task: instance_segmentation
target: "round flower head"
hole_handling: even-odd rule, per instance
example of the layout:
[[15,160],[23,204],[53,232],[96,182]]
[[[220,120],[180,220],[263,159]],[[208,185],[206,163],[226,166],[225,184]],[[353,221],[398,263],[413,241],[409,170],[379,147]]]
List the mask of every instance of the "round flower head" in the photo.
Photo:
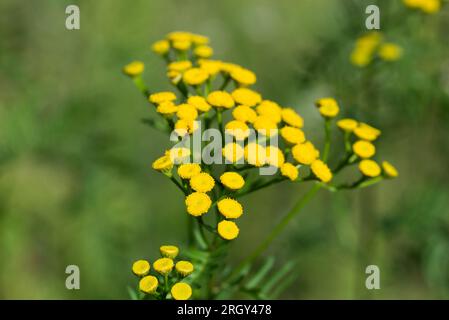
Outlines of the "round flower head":
[[281,111],[281,116],[283,121],[288,125],[293,127],[302,128],[304,123],[303,119],[294,109],[290,108],[283,108]]
[[167,39],[171,41],[184,41],[182,40],[188,41],[186,40],[190,41],[192,38],[192,34],[188,32],[182,31],[172,31],[174,32],[170,32],[167,36]]
[[308,165],[312,164],[319,156],[319,152],[314,146],[311,142],[307,141],[307,142],[300,144],[295,145],[292,149],[292,153],[293,157],[298,163]]
[[267,153],[265,147],[264,147],[259,144],[254,142],[250,142],[245,146],[244,151],[244,157],[247,163],[254,166],[259,167],[264,166],[267,162],[266,157]]
[[177,256],[179,252],[179,248],[175,246],[171,245],[164,245],[159,248],[160,250],[160,252],[163,257],[173,259]]
[[298,178],[299,172],[298,168],[292,164],[287,162],[282,165],[280,169],[281,171],[282,176],[289,178],[291,181],[295,181]]
[[195,216],[200,216],[208,212],[209,209],[212,203],[211,199],[210,198],[207,194],[198,192],[193,192],[195,193],[192,193],[186,197],[185,202],[187,207],[187,211],[190,215]]
[[399,175],[397,170],[393,165],[386,161],[383,161],[382,164],[383,171],[386,176],[390,178],[394,178],[398,176]]
[[172,297],[176,300],[187,300],[191,297],[192,293],[192,289],[189,284],[181,282],[177,282],[171,289],[171,293]]
[[178,106],[177,116],[179,119],[188,120],[194,120],[198,117],[198,113],[197,109],[193,106],[185,103]]
[[124,66],[123,71],[123,73],[131,77],[136,77],[142,74],[144,70],[144,64],[140,61],[134,61]]
[[323,182],[327,183],[328,182],[332,179],[332,173],[329,168],[323,161],[319,160],[315,160],[311,165],[311,169],[315,176]]
[[212,190],[215,184],[215,182],[213,178],[210,174],[203,172],[200,173],[191,177],[190,181],[190,185],[192,189],[198,192],[202,192],[203,193],[208,192]]
[[152,51],[160,55],[164,55],[169,52],[170,46],[169,41],[165,40],[160,40],[153,43],[152,47]]
[[222,64],[221,61],[215,60],[210,60],[200,59],[198,62],[199,66],[211,76],[213,76],[220,72]]
[[217,230],[219,234],[223,239],[227,240],[231,240],[236,239],[239,233],[239,229],[237,225],[232,221],[222,220],[224,221],[219,222],[217,226]]
[[209,38],[203,35],[195,34],[191,34],[191,40],[194,44],[199,45],[205,45],[209,43]]
[[174,266],[174,263],[172,259],[163,257],[165,258],[162,258],[158,259],[153,263],[153,267],[155,271],[162,275],[165,275],[171,272]]
[[324,117],[328,118],[332,118],[338,115],[339,111],[339,107],[336,101],[332,98],[322,98],[317,101],[316,104],[319,109],[320,114]]
[[162,92],[154,93],[149,96],[149,101],[152,103],[156,104],[160,104],[164,102],[177,100],[176,99],[177,97],[176,96],[173,92],[165,91],[167,92]]
[[362,36],[357,39],[355,47],[350,57],[351,63],[359,67],[363,67],[370,64],[373,58],[375,50],[376,50],[382,39],[381,33],[377,32],[368,32]]
[[154,276],[149,275],[142,278],[139,282],[139,290],[147,294],[151,294],[155,293],[158,286],[158,279]]
[[207,102],[211,105],[217,108],[224,108],[229,109],[233,107],[234,105],[234,101],[232,97],[228,92],[224,91],[214,91],[209,94],[207,98]]
[[356,142],[355,142],[352,147],[354,153],[361,158],[370,158],[374,155],[376,150],[374,145],[370,142],[368,141],[360,140]]
[[377,129],[367,124],[363,123],[359,123],[358,128],[357,126],[354,130],[354,134],[359,138],[363,140],[372,141],[376,140],[381,133],[380,130]]
[[183,179],[189,179],[198,174],[201,172],[201,168],[199,164],[193,163],[186,163],[188,164],[183,164],[179,166],[177,171],[179,176]]
[[183,60],[181,61],[175,61],[170,63],[167,68],[168,68],[169,71],[172,71],[183,72],[191,68],[192,66],[192,65],[191,61],[187,60]]
[[246,88],[237,88],[232,92],[232,96],[237,103],[251,107],[255,106],[256,105],[261,102],[261,95],[258,93],[250,89]]
[[187,70],[183,75],[183,80],[186,84],[194,86],[199,85],[203,83],[208,79],[209,75],[207,72],[200,68],[194,68]]
[[271,120],[271,118],[264,116],[258,116],[255,120],[253,124],[254,127],[260,134],[271,137],[277,134],[277,126],[275,122]]
[[237,201],[233,199],[229,198],[225,198],[219,201],[218,200],[217,206],[220,213],[225,217],[229,219],[235,219],[240,217],[243,213],[243,208],[241,204]]
[[144,276],[148,274],[150,270],[150,264],[148,261],[144,260],[138,260],[134,262],[132,266],[132,272],[137,276]]
[[231,71],[230,75],[232,79],[233,79],[242,86],[246,86],[253,85],[256,81],[256,75],[251,71],[247,69],[241,67],[239,68],[235,68]]
[[221,65],[221,70],[226,73],[230,74],[232,72],[237,69],[241,69],[242,67],[236,64],[227,62],[222,62]]
[[402,53],[402,48],[399,46],[395,44],[391,43],[385,43],[380,46],[378,54],[380,58],[386,61],[395,61],[399,59],[401,57]]
[[441,1],[439,0],[422,0],[424,1],[420,1],[420,9],[425,13],[429,14],[433,14],[439,11],[441,7]]
[[156,111],[160,114],[167,117],[173,116],[178,110],[178,107],[171,101],[164,101],[157,106]]
[[233,190],[238,190],[242,188],[244,186],[245,182],[244,178],[238,173],[236,172],[225,172],[220,176],[220,180],[223,185],[227,188]]
[[163,172],[169,171],[171,170],[173,166],[173,163],[168,155],[164,155],[153,162],[152,167],[154,169],[158,171],[165,171]]
[[278,148],[274,146],[270,146],[266,147],[266,162],[270,165],[276,167],[280,167],[284,164],[285,160],[285,158],[283,152]]
[[200,58],[210,58],[213,54],[213,50],[210,46],[204,45],[200,45],[194,49],[194,55]]
[[176,271],[182,276],[185,277],[189,275],[194,271],[194,267],[192,263],[188,261],[178,261],[175,266]]
[[225,129],[225,133],[234,137],[238,140],[243,140],[249,136],[250,135],[250,131],[248,127],[244,122],[237,120],[231,120],[226,124]]
[[200,96],[192,96],[188,98],[187,102],[188,104],[193,106],[200,112],[206,112],[210,110],[211,106],[207,103],[206,99]]
[[347,118],[337,121],[337,126],[342,130],[346,132],[351,132],[358,126],[358,122],[356,120],[348,118]]
[[280,133],[282,137],[287,143],[292,144],[296,144],[303,143],[305,140],[305,136],[304,132],[300,129],[294,127],[288,126],[284,126],[280,131]]
[[244,154],[244,150],[242,146],[236,143],[229,143],[225,145],[226,146],[222,149],[222,153],[228,163],[236,163],[240,161],[243,158]]
[[379,176],[381,172],[381,169],[379,165],[374,161],[369,159],[366,159],[359,162],[359,169],[364,176],[371,177],[373,178]]
[[199,126],[198,122],[193,119],[179,119],[175,124],[175,129],[178,135],[181,136],[188,134],[191,134],[199,128]]
[[244,122],[253,123],[257,118],[257,113],[251,107],[244,105],[240,105],[233,110],[232,114],[234,118],[235,119]]
[[191,42],[188,40],[176,40],[178,41],[173,41],[172,45],[174,49],[181,51],[185,51],[189,49],[191,46]]
[[169,150],[167,150],[166,155],[170,157],[171,161],[175,164],[183,163],[189,160],[189,156],[191,155],[191,150],[185,147],[174,147]]
[[276,124],[282,121],[282,108],[276,103],[272,101],[268,100],[264,100],[256,107],[257,113],[261,116],[263,116],[269,119]]

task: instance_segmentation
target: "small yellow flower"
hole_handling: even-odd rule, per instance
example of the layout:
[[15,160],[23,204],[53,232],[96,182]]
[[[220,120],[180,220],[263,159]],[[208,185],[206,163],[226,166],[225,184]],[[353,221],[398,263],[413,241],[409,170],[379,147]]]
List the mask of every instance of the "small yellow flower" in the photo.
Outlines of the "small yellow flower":
[[190,185],[192,189],[198,192],[202,192],[203,193],[211,191],[214,188],[215,182],[213,178],[210,174],[203,172],[193,176],[190,180]]
[[230,74],[231,78],[238,82],[240,85],[244,86],[248,86],[254,84],[256,81],[256,75],[251,71],[247,69],[241,67],[239,68],[234,68],[231,72]]
[[187,134],[191,134],[199,128],[199,126],[198,122],[193,119],[179,119],[175,124],[175,131],[177,132],[179,136],[182,136]]
[[191,152],[189,148],[183,147],[173,147],[167,151],[166,155],[170,157],[171,162],[175,164],[183,163],[188,161],[191,154]]
[[177,117],[180,119],[187,120],[194,120],[198,117],[198,113],[197,109],[193,106],[189,104],[183,103],[185,104],[178,105]]
[[217,230],[219,234],[223,239],[227,240],[231,240],[236,239],[239,233],[239,229],[235,222],[231,221],[224,220],[220,222],[219,222],[217,226]]
[[269,118],[265,116],[258,116],[253,123],[254,129],[256,129],[260,134],[271,137],[277,134],[277,127],[276,123]]
[[359,67],[364,67],[370,64],[374,56],[374,53],[382,40],[382,35],[378,32],[369,32],[363,35],[357,39],[354,50],[351,54],[350,59],[352,64]]
[[192,38],[192,34],[188,32],[180,31],[175,31],[171,32],[167,35],[167,39],[171,41],[190,41]]
[[167,92],[162,92],[154,93],[149,96],[149,101],[154,104],[158,104],[169,101],[173,101],[177,99],[176,95],[172,92],[166,91]]
[[359,123],[358,128],[357,126],[354,130],[354,134],[359,138],[363,140],[372,141],[376,140],[381,133],[381,131],[371,126],[364,123]]
[[158,171],[162,171],[165,172],[171,170],[173,166],[173,162],[171,160],[169,156],[164,155],[153,162],[152,167],[154,169]]
[[177,41],[173,41],[172,45],[174,49],[181,51],[185,51],[189,49],[191,46],[191,41],[189,40],[175,40]]
[[290,108],[283,108],[281,111],[282,120],[288,125],[293,127],[302,128],[304,123],[303,119],[294,109]]
[[292,144],[296,144],[303,143],[305,140],[305,136],[304,132],[300,129],[294,127],[288,126],[284,126],[286,127],[281,128],[280,133],[282,137],[287,143]]
[[210,58],[213,54],[213,50],[210,46],[206,45],[200,45],[194,49],[194,55],[200,58]]
[[194,44],[199,45],[205,45],[209,43],[209,38],[203,35],[195,34],[191,34],[191,39]]
[[364,176],[371,177],[373,178],[379,176],[381,172],[381,169],[379,165],[374,161],[369,159],[366,159],[359,162],[359,169]]
[[123,73],[131,77],[136,77],[142,74],[144,70],[144,64],[140,61],[134,61],[124,66],[123,71]]
[[177,282],[171,289],[171,293],[172,297],[176,300],[187,300],[191,297],[192,293],[192,289],[190,285],[186,283],[181,282]]
[[244,151],[244,158],[248,164],[258,167],[260,167],[266,164],[266,157],[267,153],[265,147],[264,147],[259,144],[254,142],[250,142],[245,146]]
[[153,267],[155,271],[162,275],[165,275],[171,272],[174,266],[174,263],[172,259],[163,257],[165,258],[162,258],[158,259],[153,263]]
[[280,167],[284,164],[285,160],[285,158],[283,153],[279,148],[269,145],[271,146],[266,147],[266,163],[272,166],[279,167]]
[[175,246],[171,245],[164,245],[159,248],[160,250],[161,255],[164,257],[172,259],[176,258],[179,252],[179,248]]
[[178,261],[175,266],[176,271],[181,275],[184,277],[188,276],[189,275],[194,271],[194,267],[192,263],[188,261]]
[[224,108],[229,109],[233,107],[234,105],[234,101],[232,97],[228,92],[224,91],[214,91],[209,94],[207,98],[208,103],[213,106],[217,108]]
[[393,165],[386,161],[383,161],[382,163],[382,167],[384,172],[387,177],[391,178],[395,178],[399,175],[397,170]]
[[183,74],[183,80],[186,84],[194,86],[199,85],[203,83],[208,79],[209,75],[207,72],[200,68],[192,68],[188,70]]
[[211,76],[213,76],[220,72],[222,66],[222,62],[217,60],[212,60],[200,59],[198,62],[199,66]]
[[225,129],[225,133],[234,137],[238,140],[243,140],[249,136],[250,135],[250,131],[248,126],[244,122],[237,120],[231,120],[226,124]]
[[132,266],[132,271],[135,275],[140,276],[144,276],[148,274],[150,270],[150,264],[148,261],[144,260],[138,260],[134,262]]
[[234,99],[237,103],[251,107],[255,106],[256,105],[261,102],[261,98],[262,99],[260,94],[250,89],[246,88],[237,88],[231,94]]
[[238,190],[242,188],[244,186],[245,182],[244,178],[238,173],[236,172],[225,172],[220,176],[220,180],[223,185],[227,188],[233,190]]
[[156,54],[163,55],[169,52],[170,46],[169,41],[165,40],[160,40],[153,43],[152,47],[152,51],[156,53]]
[[191,68],[192,66],[192,65],[191,61],[187,60],[183,60],[181,61],[175,61],[170,63],[167,68],[168,68],[169,71],[172,71],[183,72]]
[[211,107],[207,102],[205,98],[200,96],[190,96],[187,101],[187,103],[193,106],[200,112],[205,112],[209,111]]
[[183,179],[189,179],[198,174],[201,172],[201,167],[199,164],[193,163],[186,163],[188,164],[183,164],[179,166],[177,171],[179,176]]
[[323,161],[319,160],[315,160],[311,165],[311,169],[314,174],[323,182],[327,183],[328,182],[332,179],[332,173],[329,168]]
[[235,163],[240,161],[240,159],[242,159],[244,155],[244,150],[242,146],[236,143],[229,143],[225,145],[226,146],[222,149],[222,153],[226,160],[231,163]]
[[221,65],[221,70],[224,72],[229,74],[235,70],[240,69],[242,69],[243,68],[239,65],[232,63],[226,62],[222,62]]
[[348,118],[347,118],[337,121],[337,126],[342,130],[346,132],[351,132],[358,126],[358,122],[356,120]]
[[256,120],[257,116],[257,113],[250,107],[245,105],[241,105],[237,107],[232,111],[232,113],[233,117],[237,120],[244,122],[252,123]]
[[287,162],[286,162],[280,168],[282,176],[284,176],[288,178],[292,181],[294,181],[298,178],[299,172],[298,168],[292,164]]
[[265,117],[269,119],[276,124],[282,121],[282,108],[276,103],[272,101],[268,100],[264,100],[258,105],[256,109],[258,114]]
[[292,149],[292,153],[293,157],[298,163],[308,165],[312,164],[319,156],[319,152],[310,141],[307,141],[307,142],[300,144],[295,145]]
[[219,212],[225,217],[229,219],[235,219],[240,217],[243,213],[243,208],[241,204],[237,201],[233,199],[229,198],[225,198],[221,200],[217,202],[217,204]]
[[209,209],[212,203],[212,202],[210,198],[206,193],[195,192],[193,193],[192,193],[186,197],[185,202],[187,207],[187,211],[190,215],[195,216],[200,216],[208,212]]
[[324,117],[328,118],[332,118],[338,115],[339,111],[339,107],[335,99],[331,98],[323,98],[318,100],[317,100],[316,104],[319,109],[320,114]]
[[374,155],[376,151],[375,147],[371,142],[362,140],[359,140],[353,144],[352,148],[355,154],[361,158],[370,158]]
[[143,292],[148,294],[152,294],[155,293],[158,286],[158,279],[154,276],[149,275],[142,278],[139,282],[139,290]]
[[385,43],[380,46],[379,51],[378,53],[380,58],[386,61],[395,61],[399,59],[402,55],[402,48],[399,46],[393,43]]
[[171,101],[165,101],[163,102],[162,102],[157,106],[156,111],[160,114],[164,116],[169,117],[173,115],[178,111],[178,107]]
[[421,8],[422,11],[428,14],[433,14],[439,11],[440,11],[441,5],[441,1],[439,0],[423,0],[420,8]]

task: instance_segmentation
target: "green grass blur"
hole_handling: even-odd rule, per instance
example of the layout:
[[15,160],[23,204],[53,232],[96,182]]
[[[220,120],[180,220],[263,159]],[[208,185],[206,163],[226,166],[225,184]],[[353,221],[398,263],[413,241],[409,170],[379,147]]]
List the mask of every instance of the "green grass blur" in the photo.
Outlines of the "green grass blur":
[[[342,299],[449,298],[449,103],[449,12],[447,4],[439,14],[424,15],[406,8],[400,1],[258,0],[197,1],[189,0],[113,1],[109,0],[29,1],[2,0],[0,4],[0,256],[0,298],[13,299],[128,299],[126,287],[137,283],[130,271],[132,261],[139,258],[155,259],[160,244],[173,243],[183,248],[186,240],[183,196],[165,177],[151,169],[151,163],[170,144],[166,136],[142,124],[140,120],[151,114],[147,104],[128,78],[121,73],[122,66],[135,58],[146,63],[145,79],[154,91],[170,88],[161,59],[149,51],[150,44],[172,30],[185,30],[210,36],[217,58],[241,64],[256,72],[259,80],[255,87],[265,97],[296,108],[305,118],[306,132],[318,142],[322,140],[322,121],[312,106],[315,99],[326,96],[336,96],[344,114],[371,123],[383,131],[378,147],[379,157],[394,163],[400,171],[400,177],[363,190],[333,194],[323,191],[313,200],[269,251],[277,260],[278,267],[292,259],[298,259],[296,282],[279,297],[289,299]],[[245,216],[240,220],[241,235],[232,245],[230,263],[236,263],[255,247],[276,221],[307,188],[285,183],[244,198]],[[403,59],[361,70],[351,65],[348,58],[356,37],[365,31],[365,7],[375,2],[381,7],[381,32],[404,48]],[[65,6],[78,4],[81,11],[81,30],[71,31],[65,29]],[[81,272],[81,290],[68,291],[65,287],[65,267],[71,264],[79,265]],[[369,264],[379,265],[381,272],[381,290],[365,290],[365,267]],[[339,151],[334,149],[332,159],[338,158]]]

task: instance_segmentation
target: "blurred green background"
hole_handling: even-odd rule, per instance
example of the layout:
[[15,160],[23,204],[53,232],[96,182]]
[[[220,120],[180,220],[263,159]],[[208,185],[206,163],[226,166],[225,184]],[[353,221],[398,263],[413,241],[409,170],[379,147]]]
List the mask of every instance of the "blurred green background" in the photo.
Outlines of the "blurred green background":
[[[322,138],[322,121],[312,106],[315,99],[325,96],[336,96],[344,115],[357,117],[380,128],[383,133],[378,145],[378,155],[396,165],[400,172],[400,178],[382,183],[370,189],[332,194],[322,190],[270,249],[279,266],[292,259],[298,260],[296,281],[279,298],[294,299],[342,299],[449,298],[449,125],[449,45],[447,38],[449,15],[447,5],[437,14],[427,15],[406,8],[401,1],[259,0],[196,1],[41,0],[33,2],[2,0],[0,4],[0,238],[0,298],[30,299],[128,299],[126,287],[136,282],[130,271],[131,262],[139,258],[155,259],[160,244],[172,243],[182,247],[186,240],[184,203],[178,190],[162,175],[151,169],[151,162],[170,144],[166,136],[142,124],[140,120],[151,114],[148,104],[121,71],[123,65],[138,58],[146,63],[145,78],[153,91],[170,89],[161,59],[150,52],[150,44],[172,30],[185,30],[210,36],[217,58],[241,64],[258,73],[258,82],[255,87],[265,97],[296,108],[305,117],[307,133],[318,143]],[[237,262],[253,249],[281,215],[287,211],[304,190],[304,186],[285,183],[243,198],[246,215],[240,219],[241,235],[232,243],[230,263]],[[362,69],[351,66],[349,56],[356,38],[365,31],[365,6],[376,3],[381,9],[381,30],[387,38],[403,47],[403,57],[397,62],[379,64]],[[76,3],[81,9],[81,30],[70,31],[65,28],[65,7]],[[369,264],[379,265],[381,272],[381,289],[368,291],[365,287],[365,267]],[[81,290],[65,289],[65,267],[71,264],[79,265],[81,272]]]

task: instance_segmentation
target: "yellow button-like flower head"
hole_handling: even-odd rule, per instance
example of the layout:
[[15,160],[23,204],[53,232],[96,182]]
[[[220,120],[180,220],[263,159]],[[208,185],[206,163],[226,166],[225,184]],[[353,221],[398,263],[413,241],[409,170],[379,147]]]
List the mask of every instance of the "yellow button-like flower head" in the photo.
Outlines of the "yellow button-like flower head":
[[292,144],[296,144],[303,143],[305,140],[305,136],[304,132],[300,129],[294,127],[288,126],[284,126],[286,127],[281,128],[280,133],[282,137],[287,143]]
[[148,274],[150,270],[150,264],[148,261],[144,260],[138,260],[134,262],[132,266],[132,271],[135,275],[140,276],[144,276]]
[[171,170],[173,166],[173,163],[168,155],[164,155],[153,162],[152,167],[154,169],[158,171],[161,171],[166,172]]
[[171,293],[172,297],[176,300],[187,300],[191,297],[192,293],[192,289],[189,284],[181,282],[174,284],[171,289]]
[[283,152],[277,147],[273,146],[269,145],[271,146],[266,147],[266,163],[272,166],[279,167],[280,167],[284,164],[285,160],[285,158]]
[[228,92],[224,91],[214,91],[209,94],[207,98],[207,102],[211,105],[217,108],[222,108],[229,109],[233,107],[234,105],[234,101],[232,97]]
[[335,99],[331,98],[323,98],[318,100],[317,100],[316,104],[319,109],[320,114],[324,117],[329,118],[333,118],[338,115],[339,111],[339,107]]
[[300,144],[295,145],[292,149],[292,153],[293,157],[298,163],[308,165],[312,164],[319,156],[319,152],[310,141],[307,141],[307,142]]
[[385,43],[380,46],[378,54],[380,58],[386,61],[395,61],[399,59],[402,55],[402,48],[399,46],[393,43]]
[[206,193],[194,192],[186,197],[185,202],[187,207],[187,211],[190,215],[195,216],[200,216],[208,212],[209,209],[212,203],[211,199],[210,198]]
[[250,89],[246,88],[237,88],[232,92],[232,96],[237,103],[251,107],[255,106],[256,105],[261,102],[261,98],[262,99],[260,94]]
[[194,55],[200,58],[210,58],[213,54],[213,50],[210,46],[204,45],[200,45],[194,49]]
[[227,240],[231,240],[236,239],[239,233],[239,229],[235,222],[231,221],[224,220],[220,222],[219,222],[217,226],[217,230],[219,234],[223,239]]
[[366,160],[362,160],[359,164],[359,169],[364,176],[371,177],[373,178],[379,176],[381,173],[381,169],[379,165],[374,161],[369,159],[364,159]]
[[374,155],[376,151],[375,147],[371,142],[362,140],[358,140],[360,141],[355,142],[352,147],[355,154],[361,158],[370,158]]
[[315,176],[323,182],[327,183],[328,182],[332,179],[332,173],[329,168],[323,161],[319,160],[315,160],[311,165],[311,169]]
[[163,92],[160,92],[151,94],[149,97],[149,101],[152,103],[156,104],[160,104],[164,102],[177,100],[175,99],[177,98],[176,95],[172,92],[167,91]]
[[169,41],[165,40],[159,40],[161,41],[156,41],[152,46],[152,51],[160,55],[164,55],[169,52],[170,46]]
[[165,258],[162,258],[158,259],[153,263],[153,267],[155,271],[162,275],[165,275],[171,272],[174,266],[174,263],[172,259],[163,257]]
[[171,245],[164,245],[160,247],[160,252],[162,256],[168,258],[172,259],[176,258],[179,252],[179,248],[175,246]]
[[231,190],[238,190],[242,188],[244,186],[245,182],[244,178],[238,173],[236,172],[225,172],[220,176],[220,180],[223,185],[227,188]]
[[256,81],[256,75],[251,71],[247,69],[243,68],[239,67],[241,68],[234,68],[231,72],[230,74],[231,78],[238,82],[241,86],[246,86],[253,85]]
[[181,61],[175,61],[170,63],[167,68],[168,68],[169,71],[172,71],[183,72],[191,68],[192,66],[192,65],[191,61],[187,60],[183,60]]
[[376,140],[381,133],[380,130],[377,129],[367,124],[363,123],[359,123],[358,127],[355,128],[353,132],[359,138],[363,140],[372,141]]
[[244,122],[253,123],[257,118],[258,117],[256,111],[254,111],[251,107],[244,105],[240,105],[233,110],[232,114],[234,118],[235,119]]
[[143,293],[151,294],[155,293],[158,286],[158,279],[154,276],[149,275],[142,278],[139,282],[139,287],[140,291],[145,292]]
[[271,118],[264,116],[258,116],[255,120],[253,124],[254,128],[258,131],[258,133],[266,136],[271,137],[277,134],[277,127],[276,122],[274,122]]
[[200,112],[205,112],[209,111],[211,107],[207,102],[205,98],[200,96],[190,96],[187,101],[187,103],[193,106]]
[[351,132],[358,126],[358,122],[356,120],[348,118],[347,118],[337,121],[337,126],[342,130],[346,132]]
[[235,219],[240,217],[243,213],[243,208],[241,204],[237,201],[233,199],[229,198],[225,198],[221,200],[217,202],[217,204],[219,212],[225,217],[229,219]]
[[249,136],[250,132],[249,127],[245,124],[247,123],[237,120],[231,120],[226,124],[225,129],[225,133],[234,137],[238,140],[243,140]]
[[281,169],[281,173],[283,177],[284,176],[288,178],[292,181],[294,181],[298,178],[299,172],[298,168],[292,164],[287,162],[282,165],[280,169]]
[[188,120],[194,120],[198,117],[198,113],[197,109],[193,106],[185,103],[178,106],[177,116],[179,119]]
[[198,192],[202,192],[203,193],[208,192],[212,190],[215,184],[213,177],[209,174],[205,172],[202,172],[195,175],[190,179],[190,185],[192,189]]
[[386,161],[383,161],[382,163],[382,167],[384,172],[387,177],[391,178],[395,178],[399,175],[397,170],[393,165]]
[[192,263],[188,261],[178,261],[175,266],[176,271],[182,276],[185,277],[189,275],[194,271],[194,267]]
[[228,162],[233,163],[239,162],[244,156],[244,150],[242,146],[236,143],[229,143],[225,145],[225,146],[222,150],[223,155]]
[[136,77],[142,74],[144,70],[144,64],[140,61],[133,61],[125,66],[123,69],[123,73],[131,77]]
[[293,127],[302,128],[304,124],[303,118],[293,109],[291,108],[283,108],[281,111],[282,120],[288,125]]
[[183,74],[183,80],[186,84],[194,86],[199,85],[203,83],[209,78],[209,74],[204,70],[200,68],[192,68],[188,70]]
[[179,176],[183,179],[189,179],[198,174],[201,172],[201,167],[199,164],[193,163],[187,163],[179,166],[177,171]]
[[164,101],[157,106],[156,111],[160,114],[166,117],[170,117],[172,116],[178,111],[178,107],[171,101]]
[[277,124],[282,121],[282,108],[276,103],[272,101],[268,100],[264,100],[256,107],[257,113],[261,116],[263,116],[269,119],[273,122]]
[[259,144],[254,142],[250,142],[245,146],[244,151],[244,157],[247,163],[254,166],[259,167],[264,166],[267,162],[267,153],[265,147],[264,147]]

